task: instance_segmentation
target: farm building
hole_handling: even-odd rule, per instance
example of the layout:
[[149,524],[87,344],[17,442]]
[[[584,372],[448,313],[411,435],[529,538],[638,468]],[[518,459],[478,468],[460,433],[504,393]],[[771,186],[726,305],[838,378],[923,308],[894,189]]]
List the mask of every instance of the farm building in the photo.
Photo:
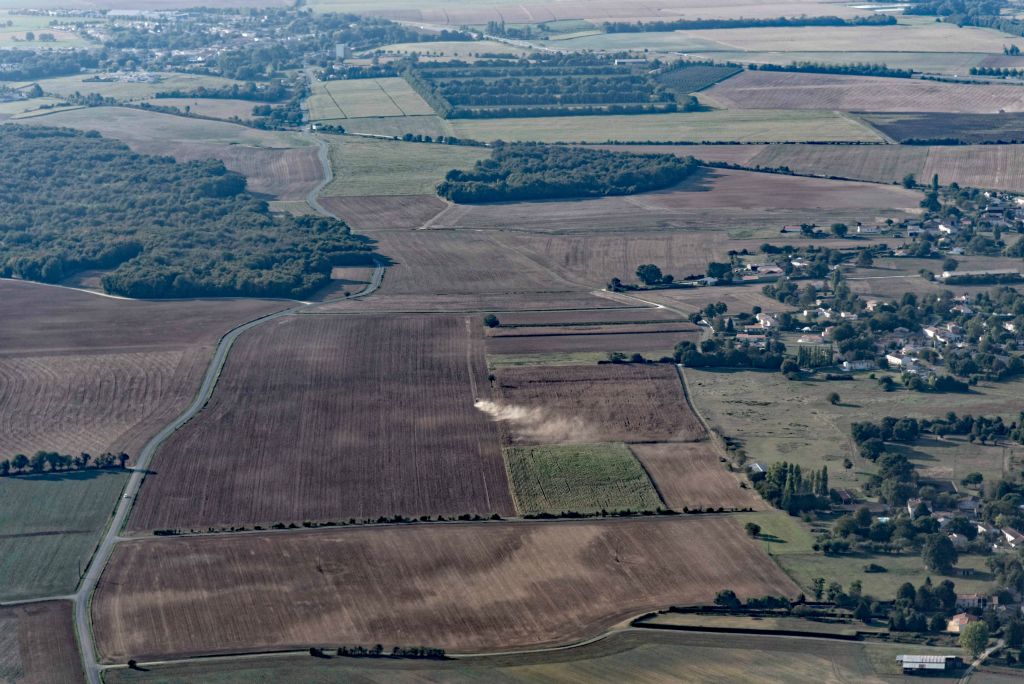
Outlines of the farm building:
[[984,609],[990,604],[990,598],[986,595],[977,593],[971,593],[967,594],[957,594],[955,606],[960,609],[971,608],[977,608]]
[[946,630],[947,632],[956,634],[960,633],[963,627],[970,623],[980,621],[979,617],[966,613],[959,613],[951,618],[948,622]]
[[961,657],[952,655],[947,656],[933,655],[899,655],[896,659],[900,663],[905,674],[920,672],[924,673],[939,672],[947,672],[961,668],[963,664]]

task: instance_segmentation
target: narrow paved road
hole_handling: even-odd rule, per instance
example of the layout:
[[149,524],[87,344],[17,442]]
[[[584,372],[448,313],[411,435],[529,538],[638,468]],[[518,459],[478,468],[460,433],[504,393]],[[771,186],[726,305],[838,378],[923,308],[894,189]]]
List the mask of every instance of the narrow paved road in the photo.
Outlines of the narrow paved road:
[[[75,609],[75,627],[87,680],[91,684],[101,684],[101,670],[91,624],[91,600],[101,575],[117,543],[121,541],[120,532],[126,521],[150,464],[157,450],[171,435],[198,414],[211,398],[232,346],[239,336],[252,328],[283,317],[293,315],[311,304],[305,302],[287,309],[249,321],[231,330],[222,337],[214,353],[200,387],[191,405],[145,444],[131,468],[132,472],[119,500],[112,518],[82,579],[77,592],[72,597]],[[319,147],[319,157],[324,170],[324,178],[307,196],[307,203],[315,210],[325,216],[335,217],[319,204],[317,195],[333,178],[330,165],[328,144],[318,138],[314,138]],[[352,295],[348,299],[365,297],[376,291],[382,283],[384,268],[383,262],[375,259],[375,268],[369,284],[361,291]]]

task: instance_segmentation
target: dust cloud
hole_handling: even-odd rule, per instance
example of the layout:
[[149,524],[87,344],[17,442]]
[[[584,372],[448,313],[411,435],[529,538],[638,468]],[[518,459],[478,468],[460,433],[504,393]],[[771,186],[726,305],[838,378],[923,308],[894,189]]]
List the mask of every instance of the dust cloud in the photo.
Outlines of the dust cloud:
[[551,443],[583,442],[598,441],[595,429],[580,418],[555,415],[543,408],[519,406],[486,400],[475,400],[474,407],[489,415],[493,421],[508,423],[517,438],[524,440]]

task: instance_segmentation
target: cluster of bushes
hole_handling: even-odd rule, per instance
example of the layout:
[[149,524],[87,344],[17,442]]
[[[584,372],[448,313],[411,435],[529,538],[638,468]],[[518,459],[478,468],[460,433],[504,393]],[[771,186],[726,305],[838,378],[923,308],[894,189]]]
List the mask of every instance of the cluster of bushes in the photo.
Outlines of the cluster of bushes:
[[[341,646],[336,649],[336,655],[342,657],[396,658],[411,659],[432,659],[441,660],[446,659],[445,650],[441,648],[431,647],[404,647],[396,646],[390,651],[386,651],[382,645],[378,644],[371,648],[360,646]],[[311,648],[310,653],[316,657],[325,657],[321,649]]]
[[479,61],[472,65],[461,61],[425,64],[409,61],[403,71],[406,81],[444,118],[489,118],[611,114],[630,114],[694,110],[699,106],[695,98],[686,96],[678,100],[672,91],[661,84],[645,70],[636,70],[630,66],[616,66],[611,60],[587,55],[535,54],[524,60]]
[[792,515],[805,511],[830,508],[827,465],[820,470],[811,470],[805,474],[801,466],[783,461],[771,464],[766,473],[750,473],[750,478],[759,494],[775,507],[784,510]]
[[266,203],[245,192],[246,179],[213,160],[178,164],[172,158],[135,154],[124,144],[102,138],[97,134],[62,129],[0,126],[0,143],[7,153],[0,158],[0,275],[54,283],[85,269],[108,269],[101,282],[108,293],[148,298],[226,295],[298,297],[326,285],[332,265],[368,261],[371,250],[367,239],[352,235],[344,222],[322,217],[297,217],[271,214]]
[[684,19],[668,21],[642,22],[611,22],[603,25],[605,32],[610,33],[668,32],[683,30],[696,30],[746,28],[788,27],[855,26],[870,26],[893,25],[897,23],[895,16],[885,14],[873,14],[846,19],[835,16],[804,16],[796,17],[717,19]]
[[96,53],[85,50],[32,50],[6,49],[3,53],[3,61],[0,65],[0,81],[19,81],[34,80],[80,73],[85,69],[95,68],[100,64]]
[[701,341],[700,346],[690,341],[684,341],[677,344],[674,351],[674,357],[677,363],[693,368],[748,368],[766,370],[779,370],[785,358],[785,347],[780,342],[770,341],[764,350],[748,345],[737,345],[733,339],[710,339]]
[[915,72],[911,69],[891,68],[884,64],[861,63],[837,64],[805,61],[801,62],[793,62],[788,65],[764,64],[752,64],[748,68],[752,70],[783,72],[795,72],[829,74],[852,75],[872,76],[898,78],[911,78]]
[[480,161],[469,171],[451,170],[436,190],[440,196],[457,203],[474,203],[550,199],[633,194],[673,186],[690,175],[700,166],[692,157],[680,158],[670,154],[648,155],[621,153],[577,147],[518,143],[495,146],[490,159]]
[[40,450],[30,457],[23,454],[19,454],[10,459],[0,460],[0,476],[10,476],[24,474],[37,474],[47,472],[66,472],[90,469],[124,469],[130,457],[124,452],[117,454],[106,452],[94,458],[89,454],[84,452],[76,456],[54,452]]

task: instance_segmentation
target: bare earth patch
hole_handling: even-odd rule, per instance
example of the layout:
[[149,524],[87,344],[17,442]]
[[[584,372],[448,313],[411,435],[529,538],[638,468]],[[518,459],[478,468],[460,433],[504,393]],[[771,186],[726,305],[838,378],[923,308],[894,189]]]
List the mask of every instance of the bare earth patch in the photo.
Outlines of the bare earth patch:
[[105,662],[217,653],[346,644],[426,644],[464,652],[503,650],[562,643],[593,635],[624,618],[663,606],[709,601],[719,589],[732,588],[739,596],[794,595],[799,590],[735,522],[725,517],[684,517],[668,519],[565,523],[441,524],[278,534],[141,540],[118,545],[92,603],[94,630]]

